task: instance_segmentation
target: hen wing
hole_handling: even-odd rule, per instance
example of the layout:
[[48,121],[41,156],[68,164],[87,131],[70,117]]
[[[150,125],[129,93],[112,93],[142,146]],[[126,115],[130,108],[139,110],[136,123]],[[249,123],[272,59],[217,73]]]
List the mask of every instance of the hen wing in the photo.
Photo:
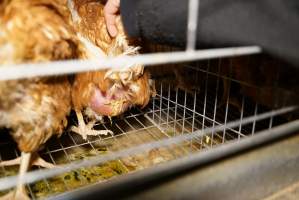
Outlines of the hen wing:
[[[33,0],[29,1],[15,0],[11,0],[4,10],[1,20],[0,49],[0,63],[11,63],[34,62],[75,58],[79,53],[77,42],[72,26],[69,24],[70,20],[70,15],[66,5],[66,1],[52,0]],[[54,134],[60,134],[67,123],[66,119],[71,107],[70,86],[67,77],[53,77],[51,78],[36,78],[28,80],[19,80],[0,82],[0,125],[12,129],[11,133],[18,145],[21,151],[30,152],[38,150],[39,146],[44,143]],[[10,51],[1,51],[6,48]]]

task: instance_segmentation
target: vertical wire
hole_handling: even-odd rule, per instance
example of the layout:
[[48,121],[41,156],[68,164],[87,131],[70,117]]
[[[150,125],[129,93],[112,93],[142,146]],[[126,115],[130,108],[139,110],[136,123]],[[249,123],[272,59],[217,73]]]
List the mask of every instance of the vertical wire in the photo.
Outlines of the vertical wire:
[[184,108],[183,112],[183,116],[182,127],[181,134],[185,133],[184,132],[185,127],[186,113],[187,99],[187,93],[185,89],[184,100],[184,104],[183,108]]
[[[209,71],[210,65],[210,60],[208,60],[208,64],[206,75],[205,89],[204,100],[204,108],[203,113],[202,128],[202,132],[204,131],[205,127],[206,110],[207,98],[208,81],[209,73],[207,73]],[[203,141],[203,137],[201,137],[201,147],[202,149]]]
[[245,105],[245,100],[244,96],[242,96],[242,100],[241,111],[240,121],[239,130],[238,141],[240,139],[242,130],[242,123],[244,112],[244,108],[245,110],[244,105],[245,107],[244,103]]
[[[196,105],[197,99],[197,92],[195,89],[194,98],[193,112],[192,119],[192,125],[191,132],[193,133],[194,132],[195,120]],[[191,150],[193,146],[193,140],[195,139],[192,139],[191,142]]]
[[189,0],[188,15],[187,35],[187,45],[186,49],[191,52],[195,50],[196,46],[196,41],[197,23],[198,19],[199,3],[200,0]]
[[168,96],[167,101],[168,99],[167,104],[167,117],[166,121],[167,125],[167,131],[169,127],[169,119],[170,105],[170,83],[168,86]]
[[174,124],[174,135],[176,135],[176,127],[177,117],[177,113],[178,99],[178,88],[176,88],[176,96],[175,105],[175,109]]
[[[231,79],[229,79],[228,89],[227,93],[228,91],[226,103],[225,118],[224,124],[226,127],[228,115],[229,109],[230,97],[231,83]],[[230,59],[229,62],[230,62],[229,67],[229,78],[231,78],[232,68],[232,59]],[[226,135],[226,128],[224,128],[223,132],[223,136],[222,143],[226,142],[225,141]]]
[[[255,103],[254,117],[258,116],[257,115],[258,109],[258,105],[259,104]],[[251,132],[252,136],[255,132],[256,122],[256,120],[254,120],[252,128],[252,134]]]
[[161,124],[162,112],[162,108],[163,94],[163,88],[162,81],[160,87],[161,92],[160,97],[160,105],[159,110],[160,108],[159,114],[159,118],[160,116],[159,121],[159,126]]
[[[194,132],[195,124],[195,120],[196,114],[195,116],[196,111],[197,101],[197,89],[199,88],[195,88],[194,97],[193,109],[192,122],[192,126],[191,130],[192,134]],[[196,76],[195,83],[197,87],[200,87],[198,83],[199,81],[199,72],[200,71],[196,70]],[[194,139],[191,140],[191,144],[190,146],[192,150],[193,148],[193,141]],[[200,67],[199,62],[196,63],[196,64],[197,69],[198,68]]]
[[211,135],[211,146],[212,148],[214,137],[214,135],[215,131],[214,131],[216,119],[217,107],[218,99],[219,83],[220,70],[221,64],[221,58],[219,59],[218,68],[218,72],[216,85],[215,98],[214,110],[212,126],[213,128]]
[[268,129],[271,129],[273,125],[273,120],[274,116],[271,116],[269,123],[269,125]]
[[156,97],[153,97],[152,104],[153,104],[152,107],[152,119],[154,122],[155,118],[155,101]]

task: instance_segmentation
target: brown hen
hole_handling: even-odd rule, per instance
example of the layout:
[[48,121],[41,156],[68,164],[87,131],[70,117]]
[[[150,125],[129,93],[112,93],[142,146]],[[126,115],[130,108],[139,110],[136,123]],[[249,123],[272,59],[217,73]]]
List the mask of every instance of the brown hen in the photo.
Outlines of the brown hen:
[[[89,72],[76,75],[75,81],[73,85],[72,94],[73,105],[78,119],[78,127],[73,127],[73,131],[79,133],[86,139],[88,135],[95,135],[112,133],[110,131],[102,130],[91,130],[96,120],[101,120],[103,115],[108,117],[117,116],[123,113],[131,107],[136,105],[143,107],[148,104],[150,98],[153,93],[153,89],[148,72],[144,72],[143,66],[136,65],[129,68],[120,68],[117,70],[105,70],[94,72]],[[130,55],[137,54],[138,48],[130,46],[122,27],[119,17],[117,22],[119,33],[116,38],[111,39],[106,28],[103,11],[103,6],[100,2],[93,0],[69,0],[69,6],[72,13],[72,17],[78,31],[78,37],[88,46],[90,51],[100,56],[93,56],[89,53],[85,54],[84,58],[96,57],[98,59],[123,55]],[[90,120],[87,126],[84,121],[82,111]]]
[[[31,159],[31,154],[38,151],[40,147],[53,135],[59,136],[68,123],[66,118],[70,111],[71,107],[71,86],[67,77],[54,77],[50,78],[37,78],[25,80],[13,80],[4,82],[0,82],[0,127],[5,127],[10,129],[10,133],[16,142],[22,154],[20,158],[10,161],[1,162],[1,165],[14,165],[20,163],[19,181],[16,192],[10,193],[5,197],[15,199],[24,199],[28,198],[22,183],[22,178],[31,163],[45,167],[52,167],[52,165],[37,157]],[[32,0],[28,1],[20,0],[5,1],[1,1],[0,7],[3,11],[0,22],[0,63],[5,64],[27,62],[35,62],[75,58],[79,56],[78,44],[73,29],[70,25],[70,16],[66,5],[67,1],[57,0]]]

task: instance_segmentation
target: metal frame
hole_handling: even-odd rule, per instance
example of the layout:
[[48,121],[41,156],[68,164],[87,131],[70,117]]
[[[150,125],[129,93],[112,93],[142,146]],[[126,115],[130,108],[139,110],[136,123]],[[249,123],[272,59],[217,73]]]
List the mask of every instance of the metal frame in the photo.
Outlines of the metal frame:
[[[97,128],[112,129],[115,134],[108,136],[91,137],[88,141],[84,141],[67,131],[60,139],[54,139],[48,143],[45,149],[40,153],[55,164],[62,164],[60,158],[65,156],[64,167],[48,170],[40,169],[27,173],[24,179],[30,194],[33,199],[37,198],[32,190],[30,184],[40,180],[45,182],[49,190],[51,190],[50,178],[64,172],[92,166],[107,162],[115,159],[127,168],[128,174],[108,182],[89,188],[88,192],[96,190],[103,194],[113,190],[123,190],[146,181],[171,176],[236,152],[247,149],[290,134],[296,130],[297,132],[299,125],[297,120],[284,125],[276,124],[273,119],[283,114],[295,112],[296,106],[283,107],[276,110],[260,110],[257,102],[254,106],[254,113],[247,112],[246,106],[247,98],[242,96],[241,105],[241,112],[237,113],[230,109],[230,87],[228,93],[224,108],[218,109],[219,97],[219,82],[224,79],[233,82],[251,87],[256,87],[220,74],[219,73],[221,58],[245,55],[257,54],[262,52],[261,47],[255,46],[202,50],[195,51],[197,19],[199,9],[199,0],[189,0],[189,15],[186,51],[180,52],[158,53],[128,57],[106,58],[100,61],[90,60],[79,60],[61,61],[48,63],[11,65],[1,66],[0,71],[0,81],[7,80],[83,72],[104,69],[108,67],[129,67],[136,64],[152,65],[218,58],[219,62],[218,73],[209,71],[209,64],[206,70],[197,66],[186,66],[189,68],[194,69],[196,73],[203,73],[205,78],[204,94],[195,90],[191,99],[192,105],[187,104],[190,99],[190,95],[178,89],[172,90],[170,85],[160,84],[158,94],[144,112],[138,109],[128,112],[124,118],[115,120],[113,125],[106,123],[99,124]],[[15,186],[17,176],[7,176],[11,170],[3,166],[0,172],[2,176],[0,183],[0,189],[4,190]],[[72,158],[74,152],[83,148],[96,152],[92,159],[79,161]],[[0,161],[7,158],[6,152],[2,151],[7,146],[12,149],[12,141],[0,143]],[[142,162],[147,159],[152,151],[156,151],[160,160],[149,163]],[[216,89],[209,87],[209,76],[217,77]],[[79,197],[78,192],[70,193],[55,198],[59,199],[65,197]],[[108,151],[107,155],[98,154],[97,148],[104,146]],[[125,160],[130,160],[136,167],[133,171],[127,167]],[[62,180],[66,191],[70,191],[74,189]],[[81,187],[88,185],[79,177]],[[13,157],[19,156],[19,152],[15,148]],[[96,182],[103,182],[103,179]]]
[[[87,141],[83,141],[80,137],[67,131],[60,139],[53,139],[40,154],[55,164],[66,164],[64,168],[60,168],[48,170],[42,169],[28,173],[25,178],[26,183],[32,183],[38,180],[43,180],[51,191],[51,182],[49,178],[65,172],[99,164],[112,160],[117,160],[126,168],[128,177],[134,177],[134,174],[147,168],[158,167],[160,163],[167,163],[164,168],[170,167],[172,162],[187,163],[183,160],[197,160],[194,156],[199,156],[201,161],[217,159],[213,157],[228,155],[233,151],[245,149],[249,146],[255,146],[254,137],[261,134],[256,131],[267,130],[267,139],[255,142],[257,143],[276,138],[274,134],[270,134],[278,124],[274,123],[273,119],[284,113],[289,113],[297,110],[296,106],[283,107],[277,110],[260,110],[258,104],[254,102],[255,112],[251,113],[246,106],[249,100],[244,95],[241,100],[242,110],[238,112],[231,108],[229,94],[223,107],[218,107],[220,100],[220,81],[224,79],[238,84],[256,88],[251,85],[211,71],[208,61],[208,66],[197,67],[193,65],[185,65],[186,68],[193,70],[197,77],[200,73],[204,78],[204,91],[195,90],[191,95],[186,91],[175,89],[170,85],[162,82],[157,86],[158,93],[145,110],[135,109],[128,112],[124,117],[113,120],[113,125],[109,122],[97,124],[96,128],[113,130],[114,135],[91,137]],[[84,149],[95,152],[99,146],[108,149],[108,155],[95,154],[93,159],[80,161],[74,160],[74,152]],[[5,177],[0,180],[0,188],[8,189],[16,183],[16,177]],[[145,162],[153,150],[158,152],[156,156],[159,162]],[[63,180],[65,191],[75,190]],[[217,78],[215,88],[210,85],[211,77]],[[127,165],[128,159],[136,167],[133,171]],[[80,179],[79,187],[84,187],[92,183],[86,183]],[[27,187],[34,200],[35,195],[28,184]],[[217,150],[221,148],[221,153],[211,156]],[[234,150],[222,150],[228,145]],[[11,143],[1,143],[0,148],[6,145],[11,145]],[[101,184],[104,180],[99,180],[101,187],[106,188],[105,184]],[[289,133],[286,128],[286,132],[277,134],[282,136]],[[66,157],[65,161],[61,163],[61,157]],[[7,173],[4,166],[1,173]],[[221,59],[219,59],[218,72],[220,68]],[[249,145],[246,141],[251,141]]]
[[180,174],[205,165],[211,162],[219,160],[242,151],[250,149],[278,139],[283,138],[299,131],[299,120],[297,120],[292,122],[279,126],[270,130],[263,131],[256,134],[254,136],[248,137],[236,143],[229,143],[216,148],[192,155],[191,156],[168,162],[167,164],[162,164],[153,168],[152,168],[138,172],[112,180],[103,185],[99,184],[79,189],[75,191],[66,193],[49,198],[50,200],[71,199],[94,199],[95,196],[99,196],[102,198],[117,198],[135,193],[135,188],[142,188],[142,186],[148,186],[163,180],[167,182],[167,178],[174,177]]

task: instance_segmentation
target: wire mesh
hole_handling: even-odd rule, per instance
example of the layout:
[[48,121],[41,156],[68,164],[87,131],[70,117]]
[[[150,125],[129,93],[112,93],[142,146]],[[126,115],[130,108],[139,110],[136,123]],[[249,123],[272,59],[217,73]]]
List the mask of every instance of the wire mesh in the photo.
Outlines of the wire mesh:
[[[143,111],[136,107],[123,116],[115,119],[111,122],[99,123],[94,127],[98,129],[108,129],[113,131],[114,135],[88,137],[87,142],[76,134],[66,131],[61,138],[52,138],[39,153],[45,160],[57,165],[64,165],[86,161],[93,158],[106,159],[102,162],[96,162],[91,165],[86,165],[73,168],[66,168],[60,172],[61,168],[51,169],[46,172],[35,166],[28,176],[37,178],[27,182],[27,189],[32,199],[47,197],[92,184],[103,182],[131,173],[194,154],[212,149],[227,143],[236,143],[244,138],[253,136],[260,131],[271,128],[288,121],[284,114],[294,111],[297,107],[282,106],[278,109],[263,106],[244,95],[236,95],[234,89],[236,83],[239,87],[245,86],[256,89],[255,85],[235,79],[228,74],[221,73],[223,59],[208,60],[208,62],[182,65],[184,72],[190,72],[193,76],[189,78],[195,87],[190,88],[179,85],[175,85],[165,77],[156,79],[157,95]],[[19,153],[14,143],[7,138],[7,134],[1,134],[0,149],[1,160],[8,160],[17,157]],[[18,166],[10,167],[3,166],[0,170],[0,187],[7,189],[10,184],[14,185],[14,181],[10,180],[9,184],[3,179],[18,173]],[[178,136],[191,135],[193,136],[179,139]],[[12,154],[12,144],[16,148]],[[167,141],[175,138],[175,142]],[[157,143],[165,141],[164,145]],[[134,147],[136,151],[129,151]]]
[[[184,70],[191,72],[191,77],[194,87],[190,88],[165,81],[165,77],[157,81],[157,95],[144,110],[136,108],[129,111],[123,117],[112,120],[113,122],[98,123],[94,128],[99,129],[108,129],[113,131],[114,135],[88,137],[87,141],[67,130],[60,138],[52,138],[39,153],[45,160],[63,168],[58,167],[53,169],[44,170],[35,166],[28,175],[32,179],[26,179],[26,188],[32,199],[43,198],[69,191],[92,184],[107,181],[131,173],[194,154],[209,150],[230,142],[236,143],[246,137],[251,137],[260,131],[271,128],[288,121],[284,115],[293,111],[297,108],[286,104],[274,107],[266,107],[244,95],[234,96],[234,90],[236,86],[258,90],[258,86],[246,81],[235,78],[229,73],[222,73],[223,59],[208,60],[204,65],[198,63],[184,65]],[[0,80],[8,80],[63,74],[67,74],[104,69],[108,67],[126,67],[136,64],[155,65],[159,64],[172,63],[255,54],[261,53],[261,48],[256,46],[234,48],[214,49],[195,51],[197,20],[199,5],[199,0],[189,0],[189,15],[187,39],[187,51],[179,52],[158,53],[128,57],[104,58],[100,61],[90,60],[74,60],[45,63],[12,65],[0,66]],[[20,155],[16,145],[3,130],[4,134],[0,134],[0,161],[14,159]],[[17,183],[14,175],[18,174],[18,166],[0,166],[0,185],[1,195]],[[83,163],[95,157],[95,162]]]

